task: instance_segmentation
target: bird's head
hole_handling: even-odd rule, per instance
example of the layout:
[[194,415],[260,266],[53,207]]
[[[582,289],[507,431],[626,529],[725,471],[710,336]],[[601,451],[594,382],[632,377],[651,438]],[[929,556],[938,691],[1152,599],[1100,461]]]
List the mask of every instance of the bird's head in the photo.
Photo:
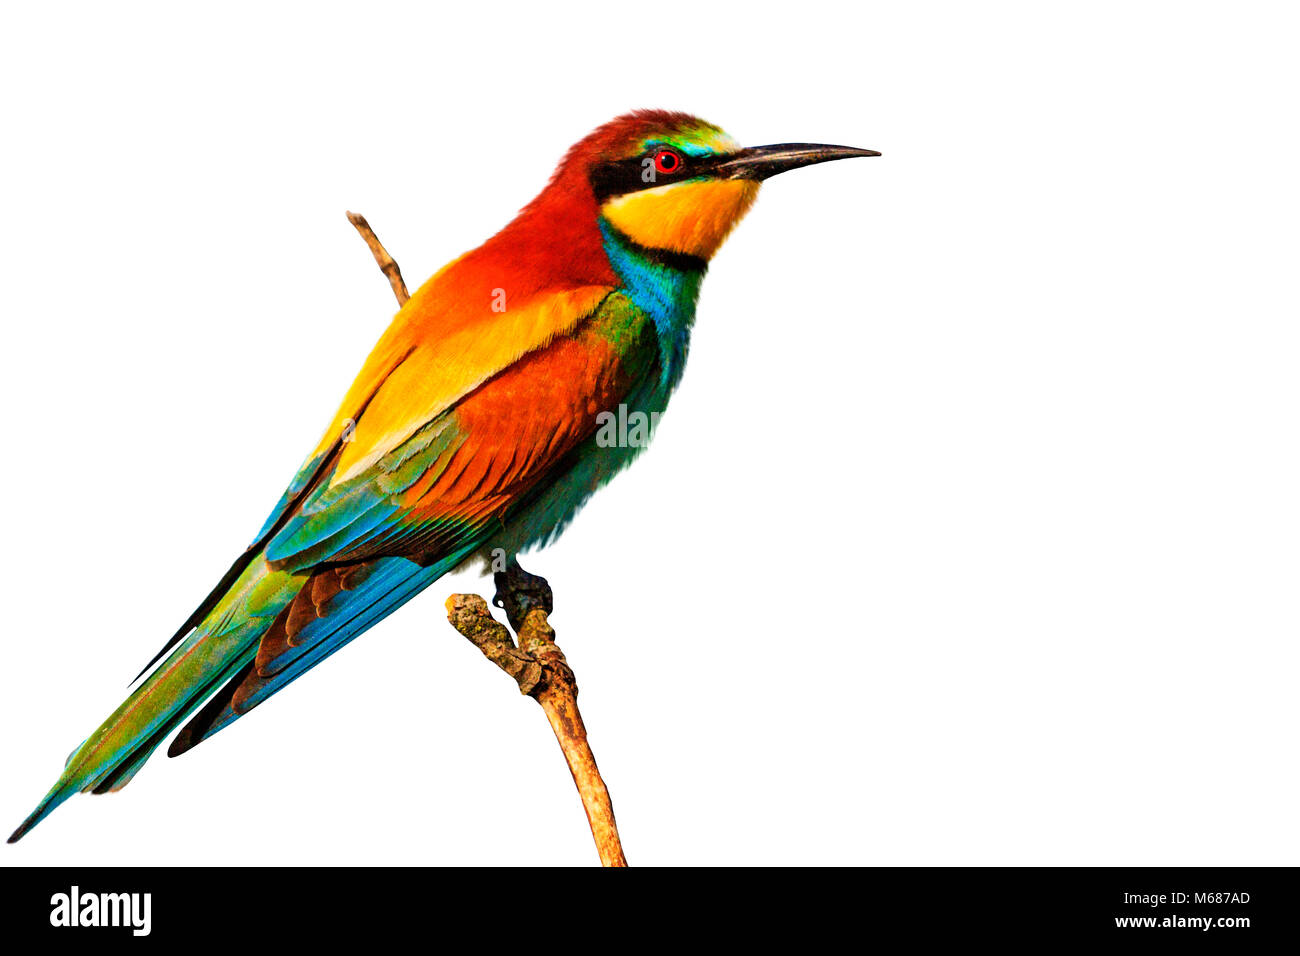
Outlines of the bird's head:
[[567,180],[571,188],[590,188],[601,221],[644,249],[687,256],[707,261],[753,203],[762,180],[791,169],[842,158],[879,155],[876,151],[840,146],[800,143],[744,148],[717,127],[688,114],[662,111],[637,111],[608,122],[575,145],[557,171],[557,182]]

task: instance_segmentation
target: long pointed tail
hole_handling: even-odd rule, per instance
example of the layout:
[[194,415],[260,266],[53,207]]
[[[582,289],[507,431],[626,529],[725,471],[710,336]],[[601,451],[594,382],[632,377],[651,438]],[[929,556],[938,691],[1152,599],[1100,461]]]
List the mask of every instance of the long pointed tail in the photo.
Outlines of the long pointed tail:
[[69,758],[59,780],[30,815],[7,840],[16,842],[70,796],[78,792],[106,793],[124,787],[168,734],[227,680],[254,658],[260,637],[303,584],[307,576],[272,570],[260,557],[250,563],[192,633]]

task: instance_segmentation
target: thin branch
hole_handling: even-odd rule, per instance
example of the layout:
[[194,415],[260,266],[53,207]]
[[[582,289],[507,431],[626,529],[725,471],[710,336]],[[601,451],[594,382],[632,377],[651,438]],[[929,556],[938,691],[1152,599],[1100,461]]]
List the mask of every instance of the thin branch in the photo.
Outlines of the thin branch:
[[485,600],[478,595],[454,594],[446,602],[449,622],[488,658],[516,681],[522,694],[533,697],[540,704],[561,747],[584,807],[603,867],[626,867],[610,796],[597,767],[578,706],[576,680],[556,642],[545,611],[538,607],[528,612],[519,631],[517,648],[506,627],[492,617]]
[[400,308],[410,298],[398,265],[380,242],[365,218],[359,214],[347,211],[346,216],[364,239],[380,269],[388,279]]

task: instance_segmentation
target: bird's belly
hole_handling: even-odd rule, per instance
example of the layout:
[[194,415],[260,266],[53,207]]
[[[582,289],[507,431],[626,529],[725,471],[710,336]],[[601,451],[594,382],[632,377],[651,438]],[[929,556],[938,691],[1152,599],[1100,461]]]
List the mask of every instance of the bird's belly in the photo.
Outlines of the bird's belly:
[[630,438],[627,443],[603,441],[599,430],[570,456],[564,468],[539,485],[534,496],[511,514],[487,545],[488,552],[500,547],[506,554],[514,554],[551,543],[560,535],[591,496],[635,459],[647,445],[663,405],[646,404],[624,405],[622,420],[618,412],[613,412],[609,427],[618,438],[620,420],[627,422],[621,437]]

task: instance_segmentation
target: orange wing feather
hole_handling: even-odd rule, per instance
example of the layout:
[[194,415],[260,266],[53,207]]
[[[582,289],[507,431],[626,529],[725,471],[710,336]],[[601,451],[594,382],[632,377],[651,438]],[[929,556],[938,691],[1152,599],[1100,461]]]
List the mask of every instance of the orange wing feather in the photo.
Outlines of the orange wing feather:
[[[433,277],[403,306],[370,355],[311,458],[329,449],[352,423],[347,442],[329,483],[334,486],[356,476],[474,389],[528,353],[547,346],[555,338],[572,330],[582,317],[591,314],[611,289],[602,285],[566,290],[547,290],[519,303],[511,302],[508,287],[463,289],[468,283],[455,281],[454,264]],[[503,303],[505,311],[492,311],[495,303]]]

